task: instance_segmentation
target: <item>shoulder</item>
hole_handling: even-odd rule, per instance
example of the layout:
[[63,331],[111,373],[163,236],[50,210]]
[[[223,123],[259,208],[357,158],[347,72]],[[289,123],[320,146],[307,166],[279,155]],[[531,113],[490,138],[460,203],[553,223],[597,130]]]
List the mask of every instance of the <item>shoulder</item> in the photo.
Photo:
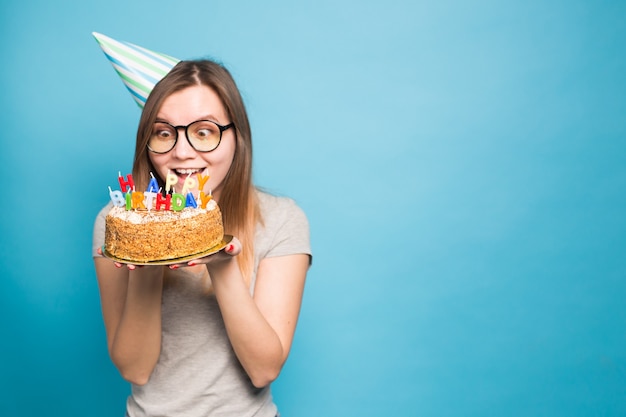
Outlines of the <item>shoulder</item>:
[[266,228],[279,227],[288,223],[301,223],[308,228],[308,221],[305,213],[299,205],[292,199],[288,197],[273,195],[264,191],[257,191],[259,206],[261,217],[261,222]]
[[304,213],[294,200],[288,197],[274,195],[264,191],[258,190],[257,195],[261,212],[264,214],[268,212],[294,212],[298,211]]
[[261,217],[257,230],[257,248],[263,257],[281,254],[298,253],[310,253],[309,232],[309,225],[308,220],[302,208],[292,199],[288,197],[273,195],[263,191],[257,191],[257,195]]

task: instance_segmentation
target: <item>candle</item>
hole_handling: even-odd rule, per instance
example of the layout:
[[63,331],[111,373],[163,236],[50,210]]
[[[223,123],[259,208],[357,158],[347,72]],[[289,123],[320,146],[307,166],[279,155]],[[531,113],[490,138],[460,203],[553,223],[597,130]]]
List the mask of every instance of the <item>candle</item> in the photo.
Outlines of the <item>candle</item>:
[[197,183],[196,179],[190,177],[190,173],[185,180],[184,183],[183,188],[181,194],[186,195],[189,189],[193,189],[197,184]]
[[208,203],[212,198],[211,194],[207,195],[204,192],[200,192],[201,206],[201,208],[205,209]]
[[120,207],[125,206],[126,202],[124,196],[122,192],[118,190],[113,191],[109,185],[109,190],[110,198],[113,204],[116,206]]
[[171,194],[167,194],[165,197],[160,193],[156,195],[156,202],[155,209],[158,210],[170,210],[171,204]]
[[118,179],[121,189],[122,192],[126,192],[128,187],[128,190],[133,190],[134,188],[134,182],[131,174],[127,174],[127,179],[126,182],[119,171],[118,175]]
[[209,175],[205,175],[207,176],[198,173],[197,175],[198,183],[198,188],[201,192],[203,190],[205,185],[207,181],[210,177]]
[[126,210],[131,210],[132,208],[132,195],[130,191],[126,193],[125,198],[125,206]]
[[155,192],[147,191],[143,194],[145,198],[144,203],[148,210],[150,211],[153,206],[157,193]]
[[190,192],[189,192],[186,197],[186,207],[197,208],[197,203],[192,193]]
[[148,187],[146,191],[151,192],[158,192],[159,188],[158,183],[152,172],[150,173],[151,177]]
[[169,194],[170,188],[171,188],[178,182],[178,178],[176,174],[174,173],[170,173],[168,169],[168,175],[167,173],[166,179],[165,192]]
[[172,194],[171,195],[171,209],[174,211],[181,211],[185,206],[185,199],[184,195],[178,193],[174,193]]
[[142,192],[134,191],[132,194],[132,208],[135,209],[144,209],[146,208],[144,204],[144,193]]

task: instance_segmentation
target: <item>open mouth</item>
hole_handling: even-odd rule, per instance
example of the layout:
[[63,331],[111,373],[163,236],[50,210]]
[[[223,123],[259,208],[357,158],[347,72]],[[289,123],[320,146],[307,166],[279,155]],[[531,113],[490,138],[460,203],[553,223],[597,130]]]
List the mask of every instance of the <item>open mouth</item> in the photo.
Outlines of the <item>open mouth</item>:
[[188,168],[186,169],[173,169],[173,173],[174,172],[180,177],[185,178],[188,176],[194,175],[203,171],[203,169],[195,168]]
[[198,174],[208,175],[206,167],[204,168],[175,168],[170,171],[177,176],[177,181],[174,189],[180,191],[185,192],[191,189],[195,189],[201,184],[205,184],[207,178],[199,179]]

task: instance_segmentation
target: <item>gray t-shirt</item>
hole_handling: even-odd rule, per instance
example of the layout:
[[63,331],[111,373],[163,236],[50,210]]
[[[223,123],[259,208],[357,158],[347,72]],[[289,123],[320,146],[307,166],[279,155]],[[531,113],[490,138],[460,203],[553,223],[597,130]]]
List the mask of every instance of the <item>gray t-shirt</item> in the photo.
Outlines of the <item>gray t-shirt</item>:
[[[259,389],[254,387],[236,357],[226,333],[223,320],[215,296],[206,291],[207,268],[166,269],[166,284],[163,291],[162,310],[162,343],[160,357],[147,384],[143,386],[132,385],[132,392],[127,401],[127,411],[130,417],[147,416],[189,417],[224,416],[241,416],[272,417],[277,414],[277,407],[273,402],[269,386]],[[253,292],[259,263],[263,258],[297,254],[311,254],[308,222],[306,216],[293,200],[283,197],[277,197],[258,191],[263,226],[258,224],[255,239],[255,256],[254,271],[251,281],[251,292]],[[110,203],[98,215],[94,228],[93,255],[99,256],[96,251],[104,244],[105,216],[110,208]]]

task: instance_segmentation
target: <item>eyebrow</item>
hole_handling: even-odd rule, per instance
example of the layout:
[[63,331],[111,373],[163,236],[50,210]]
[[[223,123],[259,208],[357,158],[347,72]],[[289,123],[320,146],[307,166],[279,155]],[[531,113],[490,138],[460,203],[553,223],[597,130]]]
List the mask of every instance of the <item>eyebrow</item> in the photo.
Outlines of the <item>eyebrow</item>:
[[[214,122],[220,124],[220,122],[218,122],[218,118],[212,115],[205,115],[189,123],[194,123],[194,122],[202,120],[206,120]],[[167,119],[162,117],[157,117],[154,122],[164,122],[170,124],[172,123]]]

